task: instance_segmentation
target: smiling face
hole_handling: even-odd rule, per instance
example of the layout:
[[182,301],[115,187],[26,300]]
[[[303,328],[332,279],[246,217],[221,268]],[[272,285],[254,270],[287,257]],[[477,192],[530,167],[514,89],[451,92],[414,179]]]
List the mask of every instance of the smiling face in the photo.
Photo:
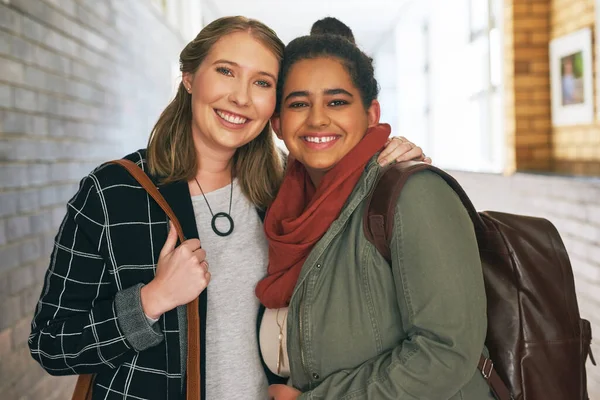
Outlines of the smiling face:
[[379,121],[379,104],[375,99],[367,110],[363,104],[360,92],[353,83],[348,72],[341,62],[332,58],[301,59],[291,67],[284,83],[280,115],[272,121],[279,137],[283,139],[292,156],[305,166],[314,182],[318,182],[325,173],[332,168],[361,141],[368,127],[376,125]]
[[275,54],[248,33],[240,31],[232,33],[219,39],[214,45],[195,73],[184,73],[183,82],[192,95],[192,131],[195,142],[201,142],[203,146],[222,151],[233,152],[258,136],[268,122],[274,111],[276,99],[276,81],[279,70],[279,61]]

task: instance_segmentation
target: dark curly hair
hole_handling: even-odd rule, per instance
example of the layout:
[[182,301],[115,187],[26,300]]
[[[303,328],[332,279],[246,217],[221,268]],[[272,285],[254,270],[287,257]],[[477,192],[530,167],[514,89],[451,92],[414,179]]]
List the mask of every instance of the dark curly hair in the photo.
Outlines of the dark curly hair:
[[373,60],[345,37],[325,31],[323,34],[316,34],[297,38],[291,41],[285,48],[282,66],[280,70],[277,88],[277,103],[276,112],[280,112],[284,84],[292,66],[301,60],[321,58],[329,58],[339,60],[347,71],[354,85],[359,91],[365,108],[369,108],[373,100],[377,98],[379,91],[379,87],[374,74]]
[[345,24],[339,20],[335,18],[331,17],[326,17],[319,20],[314,23],[311,28],[310,35],[329,34],[336,34],[346,38],[346,39],[355,44],[355,39],[352,30]]

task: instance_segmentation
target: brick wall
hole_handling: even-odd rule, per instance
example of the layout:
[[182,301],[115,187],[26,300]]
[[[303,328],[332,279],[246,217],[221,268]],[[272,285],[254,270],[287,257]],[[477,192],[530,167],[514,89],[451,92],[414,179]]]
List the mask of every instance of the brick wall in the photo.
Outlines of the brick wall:
[[526,171],[530,170],[545,171],[552,169],[551,150],[551,129],[548,33],[550,10],[549,1],[507,0],[505,4],[505,62],[504,60],[506,118],[508,122],[506,128],[510,151],[508,167],[509,172],[515,170]]
[[31,319],[58,225],[65,212],[65,203],[74,194],[78,180],[100,162],[144,146],[153,123],[170,98],[175,81],[173,71],[183,44],[178,33],[166,24],[159,10],[148,0],[2,0],[0,4],[0,391],[2,400],[22,398],[39,399],[68,399],[73,379],[48,377],[30,357],[26,343]]
[[[494,210],[541,217],[549,219],[558,229],[568,251],[573,268],[581,316],[590,320],[595,338],[591,345],[596,358],[600,351],[600,277],[600,180],[565,178],[560,177],[518,173],[509,177],[497,175],[455,172],[453,174],[469,194],[477,210]],[[594,367],[588,361],[588,387],[590,399],[600,399],[600,367]]]
[[[556,160],[556,167],[559,171],[600,176],[600,123],[596,118],[593,124],[561,127],[553,128],[553,154]],[[587,27],[592,27],[594,32],[595,16],[595,0],[551,0],[550,34],[551,40]],[[596,61],[597,53],[594,43],[593,50],[594,76],[596,76]],[[594,97],[597,92],[594,82]],[[595,39],[593,34],[593,44]],[[598,106],[596,103],[596,111]]]
[[514,2],[519,0],[504,0],[503,21],[503,63],[502,67],[503,73],[504,95],[503,99],[504,103],[504,121],[505,143],[506,148],[505,171],[508,175],[517,170],[517,157],[515,144],[515,140],[517,132],[515,110],[516,108],[515,103],[516,99],[515,92],[515,81],[514,28]]
[[[595,28],[595,0],[505,0],[505,19],[504,23],[505,37],[505,96],[507,125],[506,132],[510,149],[506,169],[509,173],[515,170],[524,171],[552,171],[571,174],[600,176],[600,123],[596,120],[593,124],[559,127],[553,128],[551,122],[549,52],[549,44],[551,40],[587,27]],[[594,60],[594,76],[596,75],[595,48],[593,48]]]

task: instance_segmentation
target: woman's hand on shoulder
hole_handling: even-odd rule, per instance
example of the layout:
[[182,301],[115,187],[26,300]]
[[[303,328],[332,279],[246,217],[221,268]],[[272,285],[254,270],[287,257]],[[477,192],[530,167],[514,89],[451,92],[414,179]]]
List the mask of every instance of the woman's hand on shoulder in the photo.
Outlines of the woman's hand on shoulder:
[[164,313],[178,306],[186,304],[197,298],[209,283],[211,274],[208,270],[208,264],[206,260],[206,253],[201,247],[199,239],[190,239],[175,247],[178,239],[177,232],[171,222],[169,234],[160,254],[155,277],[152,281],[142,288],[141,293],[142,308],[148,317],[155,319]]
[[302,393],[296,389],[292,387],[286,385],[280,384],[276,384],[269,386],[268,392],[269,400],[296,400]]
[[381,166],[387,165],[393,162],[399,162],[412,160],[415,161],[421,161],[429,164],[433,163],[431,159],[425,155],[421,147],[417,146],[405,138],[401,136],[399,137],[393,137],[388,140],[385,148],[378,157],[378,161]]

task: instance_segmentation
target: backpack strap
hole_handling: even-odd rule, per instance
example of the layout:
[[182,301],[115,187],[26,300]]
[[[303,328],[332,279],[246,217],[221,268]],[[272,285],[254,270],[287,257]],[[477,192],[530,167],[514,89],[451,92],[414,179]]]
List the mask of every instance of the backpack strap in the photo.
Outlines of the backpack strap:
[[[187,376],[186,383],[186,399],[201,400],[201,389],[200,380],[201,376],[200,361],[201,346],[200,333],[199,298],[197,297],[186,305],[186,310],[188,330],[187,334],[188,342],[187,350],[186,371]],[[156,202],[170,219],[174,226],[179,238],[182,244],[186,239],[178,219],[172,209],[154,184],[145,172],[132,161],[125,159],[119,159],[108,162],[119,165],[127,170],[132,177],[137,181]]]
[[487,358],[482,353],[478,364],[478,368],[489,386],[491,391],[498,400],[514,400],[514,398],[501,378],[498,374],[491,359]]
[[[394,225],[394,215],[399,196],[403,188],[410,176],[424,170],[432,171],[444,179],[449,186],[456,192],[469,214],[476,230],[484,230],[485,225],[472,203],[462,188],[454,178],[442,170],[422,162],[409,161],[390,165],[383,168],[372,192],[366,203],[366,209],[363,215],[363,230],[368,241],[372,243],[391,266],[391,257],[390,242]],[[482,354],[479,361],[478,367],[496,398],[500,400],[511,400],[513,397],[505,384],[495,370],[493,362]]]
[[442,170],[429,164],[415,161],[408,161],[390,165],[383,168],[376,183],[371,195],[367,200],[366,210],[363,219],[363,225],[365,236],[377,249],[387,261],[391,263],[391,255],[389,245],[392,234],[395,208],[402,189],[411,175],[426,170],[432,171],[444,179],[449,186],[456,192],[469,214],[476,230],[484,230],[485,225],[466,193],[454,178]]

